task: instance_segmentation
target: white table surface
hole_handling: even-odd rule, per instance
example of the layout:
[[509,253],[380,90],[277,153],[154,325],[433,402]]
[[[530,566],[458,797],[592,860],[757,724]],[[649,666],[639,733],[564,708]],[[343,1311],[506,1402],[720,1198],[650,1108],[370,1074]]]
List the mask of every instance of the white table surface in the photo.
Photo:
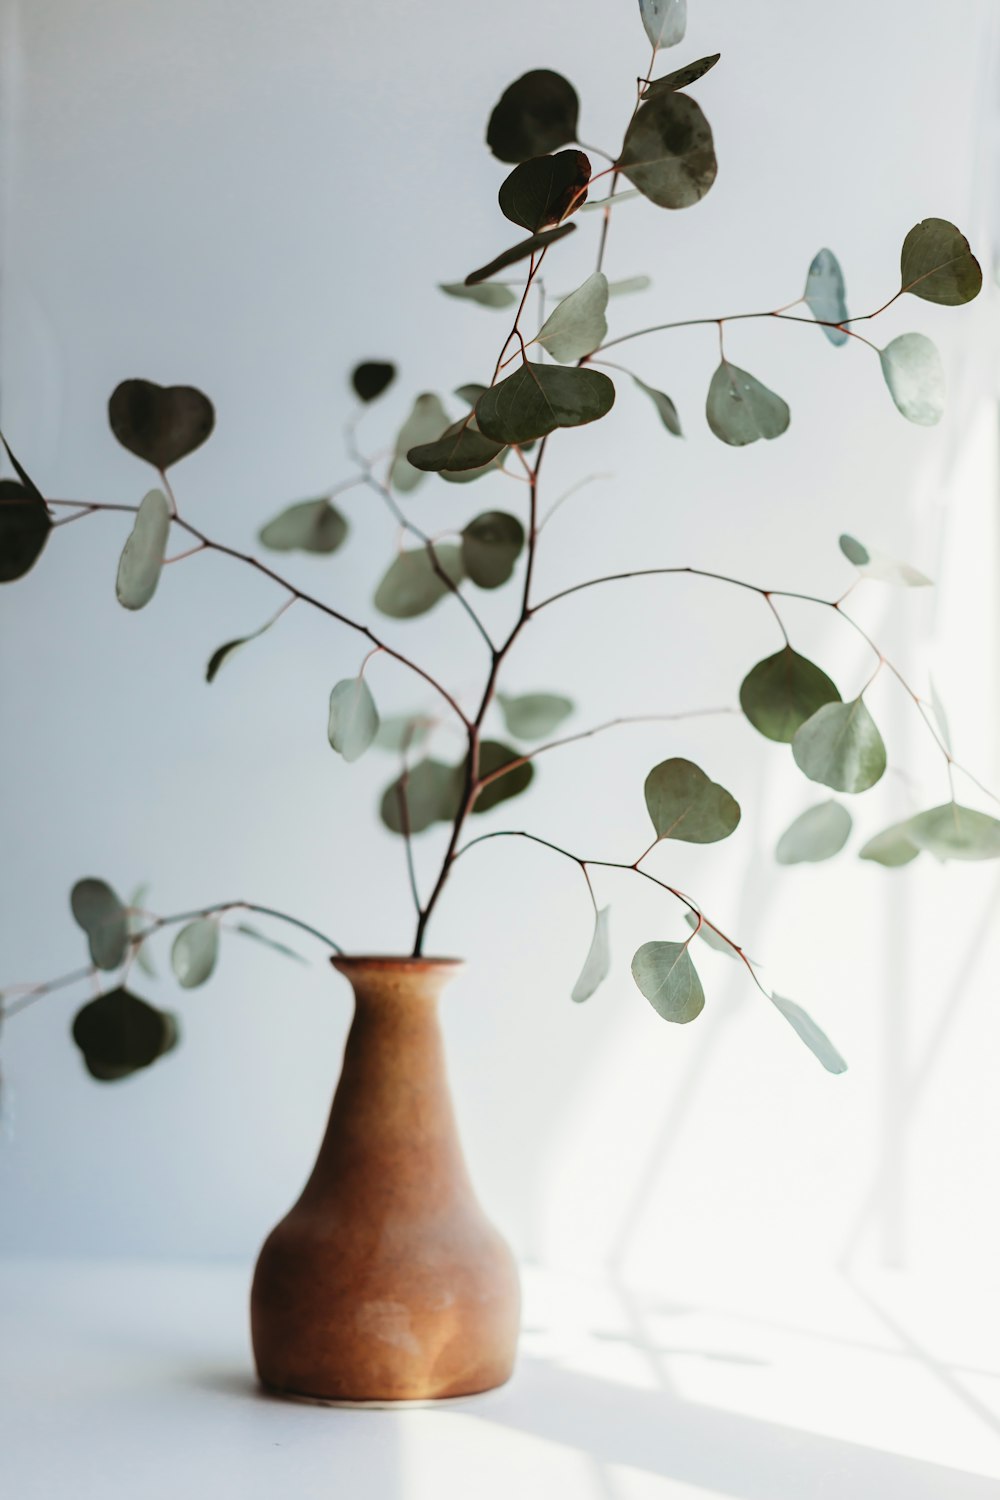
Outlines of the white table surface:
[[431,1409],[355,1411],[285,1402],[261,1395],[252,1380],[246,1321],[247,1267],[222,1264],[0,1261],[0,1493],[8,1500],[315,1500],[459,1500],[553,1500],[686,1500],[718,1496],[776,1500],[1000,1500],[1000,1356],[993,1323],[969,1307],[967,1317],[901,1276],[753,1288],[727,1306],[625,1291],[612,1283],[528,1270],[523,1354],[514,1381],[500,1391]]

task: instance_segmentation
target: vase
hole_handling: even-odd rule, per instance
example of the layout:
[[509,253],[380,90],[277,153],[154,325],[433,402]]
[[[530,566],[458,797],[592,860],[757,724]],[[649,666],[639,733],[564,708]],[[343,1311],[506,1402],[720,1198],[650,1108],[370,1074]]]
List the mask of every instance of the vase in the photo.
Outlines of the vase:
[[263,1386],[283,1394],[336,1402],[377,1403],[440,1399],[485,1391],[508,1380],[515,1357],[520,1308],[519,1280],[513,1254],[478,1205],[464,1162],[448,1086],[438,1012],[439,992],[462,967],[460,960],[339,956],[331,962],[353,987],[355,1007],[329,1121],[313,1171],[298,1201],[267,1239],[258,1258],[251,1296],[252,1337],[258,1373]]

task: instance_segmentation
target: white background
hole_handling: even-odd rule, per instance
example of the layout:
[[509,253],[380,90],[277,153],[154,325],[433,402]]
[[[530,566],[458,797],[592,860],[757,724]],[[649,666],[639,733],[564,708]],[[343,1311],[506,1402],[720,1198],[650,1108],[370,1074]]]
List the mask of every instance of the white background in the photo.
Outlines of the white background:
[[[528,828],[594,857],[633,859],[648,839],[641,780],[667,755],[694,757],[744,804],[743,826],[724,847],[661,849],[650,866],[689,889],[828,1030],[852,1066],[829,1078],[727,959],[703,953],[706,1013],[688,1029],[662,1024],[631,984],[627,962],[638,943],[681,933],[680,910],[624,875],[599,881],[614,910],[615,974],[585,1008],[567,998],[590,939],[587,895],[572,865],[517,841],[488,844],[460,866],[434,925],[431,948],[470,959],[444,1008],[457,1108],[482,1199],[524,1257],[621,1267],[675,1295],[703,1275],[722,1287],[732,1265],[827,1267],[858,1256],[932,1271],[947,1327],[950,1285],[995,1271],[997,1170],[995,868],[918,866],[893,874],[853,859],[859,840],[909,809],[945,800],[946,771],[912,705],[885,671],[869,695],[894,767],[878,790],[857,801],[853,848],[832,866],[780,871],[770,853],[782,828],[823,793],[738,717],[620,730],[541,762],[535,787],[480,826]],[[394,357],[402,379],[360,428],[370,452],[387,447],[415,392],[487,378],[508,320],[436,292],[516,238],[494,205],[503,170],[481,143],[489,108],[507,83],[531,66],[560,68],[581,92],[583,137],[614,152],[648,48],[628,0],[421,6],[125,0],[7,2],[3,9],[3,425],[46,493],[136,503],[151,476],[106,430],[106,396],[126,376],[200,385],[217,403],[217,434],[173,472],[181,509],[213,536],[248,549],[269,515],[351,473],[339,435],[352,410],[345,376],[360,357]],[[373,817],[392,762],[379,753],[347,768],[324,740],[328,689],[359,666],[363,642],[299,606],[206,686],[203,665],[218,643],[260,625],[282,596],[240,566],[212,556],[169,568],[149,609],[127,616],[113,598],[125,520],[98,516],[56,534],[35,572],[2,595],[3,979],[39,980],[83,961],[66,894],[80,875],[101,874],[125,893],[146,878],[161,912],[239,897],[291,910],[356,951],[404,951],[411,925],[401,848]],[[911,428],[893,410],[873,355],[796,326],[734,325],[726,352],[790,400],[793,426],[779,442],[732,451],[707,433],[701,407],[718,351],[711,327],[636,341],[626,362],[676,399],[688,436],[674,441],[626,381],[608,420],[550,445],[548,498],[591,471],[613,475],[569,502],[542,538],[540,592],[613,568],[686,562],[832,598],[851,578],[835,540],[846,529],[939,579],[934,597],[863,586],[854,608],[921,693],[933,666],[962,760],[996,786],[996,537],[991,295],[958,312],[906,298],[874,327],[877,341],[918,328],[942,345],[952,402],[939,430]],[[927,214],[959,221],[986,258],[993,188],[990,6],[855,0],[830,13],[784,0],[761,7],[696,2],[678,62],[720,49],[723,61],[696,89],[716,132],[720,178],[702,205],[676,216],[636,202],[615,213],[606,268],[612,277],[650,272],[652,292],[613,303],[613,332],[675,318],[772,308],[797,296],[814,251],[829,243],[845,265],[851,311],[872,310],[894,291],[902,235]],[[324,1122],[350,1007],[345,982],[232,938],[208,988],[182,996],[168,978],[139,988],[183,1017],[183,1046],[163,1064],[114,1088],[91,1082],[67,1033],[79,996],[53,994],[4,1028],[0,1248],[15,1253],[247,1256],[298,1191]],[[538,620],[509,662],[508,687],[571,692],[580,726],[617,714],[734,704],[742,675],[781,641],[759,600],[704,581],[665,580],[589,593]],[[377,497],[358,489],[342,498],[353,534],[335,557],[281,562],[295,580],[379,628],[369,599],[396,539]],[[386,637],[443,672],[471,702],[483,650],[455,605],[421,622],[384,625]],[[827,610],[789,608],[793,640],[854,692],[872,671],[871,654]],[[523,496],[500,480],[457,490],[433,479],[405,504],[434,532]],[[593,269],[597,215],[545,267],[553,291],[567,292]],[[383,711],[427,704],[420,686],[383,658],[369,673]],[[514,601],[502,593],[481,605],[499,631]],[[425,880],[441,838],[432,833],[418,843]]]

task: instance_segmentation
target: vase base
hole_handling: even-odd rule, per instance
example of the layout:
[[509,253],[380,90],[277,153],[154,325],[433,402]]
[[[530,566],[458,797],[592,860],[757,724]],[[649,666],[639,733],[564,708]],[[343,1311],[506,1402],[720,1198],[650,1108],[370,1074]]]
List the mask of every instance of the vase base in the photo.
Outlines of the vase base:
[[447,1396],[406,1399],[378,1398],[355,1400],[316,1396],[272,1386],[263,1381],[259,1382],[261,1391],[272,1398],[336,1409],[372,1410],[420,1409],[458,1407],[477,1402],[508,1384],[512,1377],[508,1376],[505,1380],[479,1391]]

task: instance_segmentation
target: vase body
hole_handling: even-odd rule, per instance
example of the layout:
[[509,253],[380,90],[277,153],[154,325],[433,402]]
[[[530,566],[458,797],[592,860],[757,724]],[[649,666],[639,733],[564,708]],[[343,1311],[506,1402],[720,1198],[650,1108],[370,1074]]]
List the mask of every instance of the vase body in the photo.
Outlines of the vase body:
[[507,1245],[485,1216],[475,1197],[461,1151],[447,1081],[437,1010],[439,991],[461,965],[449,960],[379,958],[333,959],[355,989],[355,1010],[327,1129],[314,1169],[298,1201],[267,1239],[257,1262],[251,1300],[253,1345],[260,1380],[273,1391],[334,1401],[383,1402],[442,1398],[483,1391],[505,1382],[513,1368],[521,1303],[516,1266]]

